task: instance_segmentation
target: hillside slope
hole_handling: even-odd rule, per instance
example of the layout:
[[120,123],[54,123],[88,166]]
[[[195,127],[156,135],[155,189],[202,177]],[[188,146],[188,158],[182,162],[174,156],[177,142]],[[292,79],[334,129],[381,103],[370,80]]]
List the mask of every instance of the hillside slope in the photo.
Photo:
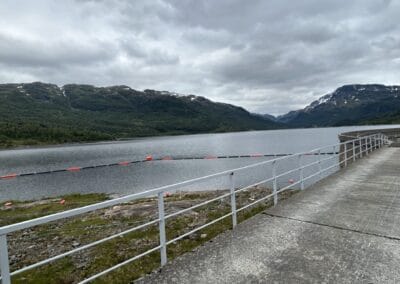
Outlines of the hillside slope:
[[136,91],[126,86],[96,87],[89,85],[66,85],[62,87],[56,85],[37,82],[25,84],[0,84],[0,146],[12,146],[22,144],[57,143],[104,140],[144,136],[217,132],[271,129],[280,127],[283,125],[252,114],[242,108],[227,104],[213,102],[205,98],[191,95],[185,96],[167,92],[161,92],[152,90]]
[[399,115],[400,109],[400,86],[387,86],[375,84],[367,85],[346,85],[337,89],[333,93],[325,95],[305,108],[300,110],[290,112],[277,118],[279,122],[286,123],[292,127],[306,127],[329,126],[357,125],[362,124],[377,124],[382,122],[391,123],[391,116],[394,120]]

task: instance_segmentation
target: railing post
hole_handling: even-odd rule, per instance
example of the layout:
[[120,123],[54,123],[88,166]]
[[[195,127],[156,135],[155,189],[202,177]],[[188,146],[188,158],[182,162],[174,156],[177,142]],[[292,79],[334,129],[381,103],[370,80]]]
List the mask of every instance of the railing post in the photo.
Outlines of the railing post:
[[370,136],[369,140],[370,138],[370,153],[372,153],[374,149],[373,140],[373,136],[374,135]]
[[370,153],[374,152],[373,151],[373,138],[371,135],[369,139],[370,141]]
[[303,169],[304,171],[302,164],[303,166],[302,159],[302,154],[300,154],[299,157],[299,166],[300,174],[299,172],[300,178],[300,189],[303,190],[304,190],[304,173]]
[[277,185],[276,168],[276,161],[273,161],[272,164],[272,168],[273,184],[273,198],[274,206],[276,205],[278,201],[277,196]]
[[369,139],[369,143],[370,153],[374,152],[373,151],[372,138],[372,136],[371,136],[367,139]]
[[370,144],[371,152],[370,150],[371,154],[374,150],[373,136],[374,135],[370,136]]
[[345,141],[344,146],[344,167],[347,167],[347,144]]
[[359,149],[360,157],[361,159],[363,155],[362,154],[362,140],[363,139],[359,138]]
[[7,240],[7,236],[5,235],[1,235],[0,238],[0,260],[1,278],[2,276],[1,283],[4,284],[10,284],[10,277],[9,262],[8,253]]
[[159,229],[160,245],[161,265],[162,266],[164,266],[167,262],[166,238],[165,223],[165,221],[164,198],[163,193],[164,192],[159,192],[158,195],[158,203],[159,223]]
[[230,194],[231,202],[232,220],[232,227],[235,228],[237,224],[237,220],[236,203],[235,189],[234,176],[234,172],[233,172],[229,174],[230,188]]
[[374,136],[372,136],[369,138],[371,142],[371,154],[375,149],[375,141]]
[[353,162],[357,161],[356,160],[356,155],[355,146],[355,142],[353,139],[352,144],[352,154]]
[[322,173],[321,162],[321,151],[319,148],[318,153],[318,167],[319,171],[318,169],[320,180],[321,178]]
[[373,151],[373,143],[372,136],[370,136],[369,139],[370,149],[370,153],[374,152]]
[[367,137],[368,152],[369,155],[371,152],[371,146],[370,141],[371,143],[370,137]]
[[366,136],[365,140],[366,152],[367,157],[369,153],[368,152],[368,139]]

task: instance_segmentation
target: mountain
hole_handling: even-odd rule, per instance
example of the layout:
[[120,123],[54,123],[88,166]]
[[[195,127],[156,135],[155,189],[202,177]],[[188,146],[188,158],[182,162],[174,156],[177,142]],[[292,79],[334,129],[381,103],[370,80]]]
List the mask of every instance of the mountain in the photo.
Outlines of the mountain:
[[56,143],[105,140],[143,136],[216,132],[271,129],[281,127],[279,123],[251,114],[243,108],[227,104],[213,102],[203,97],[191,95],[180,95],[172,92],[150,90],[138,91],[126,86],[98,87],[87,85],[70,84],[60,87],[56,85],[37,82],[24,84],[0,84],[0,146],[11,146],[23,144]]
[[367,124],[392,123],[400,117],[400,86],[388,86],[376,84],[369,84],[365,85],[356,84],[352,85],[346,85],[337,89],[332,93],[328,94],[313,102],[305,108],[300,110],[292,111],[284,115],[277,117],[277,121],[287,124],[292,127],[302,127],[335,126]]
[[386,124],[400,124],[400,111],[394,113],[390,113],[386,115],[384,115],[378,118],[371,119],[366,121],[365,124],[379,125]]
[[262,114],[261,116],[268,120],[275,121],[277,121],[277,118],[275,116],[268,114]]

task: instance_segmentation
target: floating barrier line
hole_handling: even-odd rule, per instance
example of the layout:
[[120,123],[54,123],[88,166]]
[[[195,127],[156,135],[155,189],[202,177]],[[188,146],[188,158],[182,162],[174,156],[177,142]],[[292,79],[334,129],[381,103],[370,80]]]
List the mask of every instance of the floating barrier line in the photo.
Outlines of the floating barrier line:
[[[155,161],[169,161],[192,160],[206,160],[225,159],[248,158],[276,157],[289,156],[293,154],[252,154],[250,155],[233,155],[217,156],[209,155],[205,156],[181,157],[177,157],[167,156],[158,158],[154,158],[150,155],[143,160],[123,161],[114,163],[86,166],[80,167],[76,166],[72,166],[64,169],[60,169],[44,171],[23,173],[11,173],[1,176],[0,175],[0,180],[6,180],[13,179],[19,177],[24,177],[28,176],[50,174],[64,172],[77,172],[85,170],[105,167],[122,166],[128,166],[132,164],[143,163]],[[319,154],[323,155],[336,155],[340,152],[325,152]],[[307,153],[304,155],[318,155],[318,153]]]

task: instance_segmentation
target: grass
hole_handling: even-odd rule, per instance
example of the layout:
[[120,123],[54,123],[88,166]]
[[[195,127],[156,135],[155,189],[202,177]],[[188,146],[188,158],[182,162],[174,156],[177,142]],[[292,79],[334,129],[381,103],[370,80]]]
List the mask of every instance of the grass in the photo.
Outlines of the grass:
[[[11,224],[43,216],[48,215],[66,210],[75,208],[107,200],[108,196],[105,194],[99,194],[74,194],[63,196],[59,198],[53,199],[47,199],[39,201],[7,201],[12,203],[12,205],[9,209],[5,209],[1,210],[0,219],[0,226]],[[64,205],[60,204],[61,199],[67,200]]]
[[[138,225],[156,217],[156,201],[153,197],[124,204],[119,208],[104,209],[65,220],[36,227],[25,232],[19,232],[9,235],[10,255],[24,255],[16,261],[11,261],[11,269],[15,270],[49,257],[72,249],[71,243],[76,242],[80,246]],[[101,244],[55,261],[50,264],[17,275],[12,278],[13,283],[74,283],[91,276],[157,246],[159,242],[158,223],[108,241]],[[64,206],[53,200],[43,203],[15,202],[12,209],[2,210],[1,220],[2,224],[12,223],[16,220],[24,220],[29,219],[33,216],[42,216],[48,213],[52,213],[108,199],[106,195],[77,195],[61,197],[67,200]],[[167,241],[172,239],[226,214],[230,212],[229,196],[220,201],[216,201],[166,220]],[[157,269],[160,264],[160,256],[158,250],[124,266],[97,279],[92,283],[129,283]],[[168,261],[203,244],[232,227],[231,218],[227,217],[220,221],[167,246]],[[182,202],[187,206],[199,203],[225,193],[226,191],[218,192],[176,194],[165,198],[165,206],[167,211],[176,210],[175,206],[182,206]],[[238,213],[238,222],[240,223],[271,206],[271,201],[265,201]],[[238,208],[247,204],[253,200],[255,191],[258,198],[269,193],[268,189],[241,192],[237,194],[237,204]],[[128,214],[124,216],[108,214],[120,210],[121,214],[125,209],[133,210],[134,214]],[[144,214],[136,214],[145,204],[148,209],[150,204],[154,205]],[[296,191],[290,191],[280,196],[285,199]],[[35,246],[31,252],[25,248]],[[29,204],[40,204],[34,207]]]

